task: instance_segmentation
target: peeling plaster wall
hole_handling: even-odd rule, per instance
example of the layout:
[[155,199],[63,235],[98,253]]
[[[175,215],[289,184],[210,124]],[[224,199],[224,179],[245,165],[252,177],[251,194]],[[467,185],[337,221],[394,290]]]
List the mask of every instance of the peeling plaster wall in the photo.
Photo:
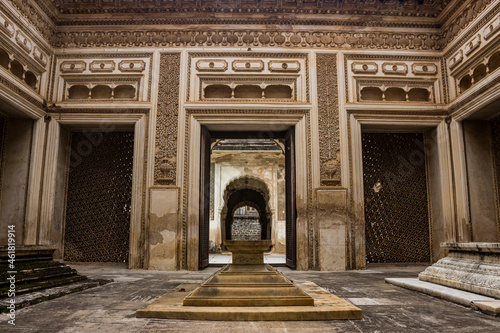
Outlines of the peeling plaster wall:
[[176,249],[177,245],[178,211],[178,190],[169,188],[161,189],[151,189],[149,223],[149,269],[162,270],[173,270],[177,269]]

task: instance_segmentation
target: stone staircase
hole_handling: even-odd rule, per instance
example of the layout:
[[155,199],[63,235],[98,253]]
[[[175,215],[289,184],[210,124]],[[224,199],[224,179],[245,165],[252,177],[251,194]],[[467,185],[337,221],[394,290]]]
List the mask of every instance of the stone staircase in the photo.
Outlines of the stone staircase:
[[90,280],[86,277],[81,275],[74,269],[61,262],[53,261],[54,248],[35,246],[17,246],[15,250],[15,261],[9,260],[8,251],[6,245],[0,248],[0,313],[7,312],[7,307],[10,303],[9,291],[12,291],[10,277],[14,277],[15,281],[15,299],[16,309],[65,295],[74,292],[97,286],[109,282],[105,280]]

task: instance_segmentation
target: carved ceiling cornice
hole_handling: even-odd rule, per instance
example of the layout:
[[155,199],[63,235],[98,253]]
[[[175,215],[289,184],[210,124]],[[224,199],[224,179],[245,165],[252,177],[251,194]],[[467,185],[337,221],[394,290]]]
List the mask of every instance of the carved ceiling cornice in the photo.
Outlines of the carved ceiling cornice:
[[62,15],[80,14],[109,14],[126,13],[130,14],[151,13],[178,13],[185,12],[208,13],[248,13],[298,14],[302,13],[313,14],[348,14],[396,16],[437,17],[452,0],[50,0],[50,4]]
[[[225,6],[225,1],[234,4],[236,0],[213,0],[215,7],[208,7],[210,0],[46,0],[42,1],[26,0],[10,0],[55,47],[134,46],[264,46],[354,48],[437,50],[441,50],[494,0],[297,0],[261,0],[259,6],[255,5],[256,1],[239,1],[241,12],[233,6]],[[396,17],[384,8],[390,5],[401,10]],[[434,7],[432,14],[417,13],[419,9]],[[444,31],[439,22],[444,18],[451,20]]]
[[441,50],[445,45],[445,40],[436,34],[428,33],[370,32],[363,33],[355,32],[335,32],[327,31],[301,32],[286,30],[235,29],[213,29],[195,30],[180,29],[160,31],[155,30],[137,31],[121,31],[113,30],[109,31],[59,32],[53,41],[54,46],[59,47],[153,47],[226,46],[252,47],[263,46],[318,48],[382,49],[421,50]]

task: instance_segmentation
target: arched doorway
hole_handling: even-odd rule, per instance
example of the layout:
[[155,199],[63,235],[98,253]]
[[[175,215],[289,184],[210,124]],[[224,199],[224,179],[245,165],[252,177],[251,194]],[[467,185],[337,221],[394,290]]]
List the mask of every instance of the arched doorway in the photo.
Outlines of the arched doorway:
[[[214,249],[210,234],[214,236],[213,232],[214,224],[210,222],[210,202],[214,195],[211,191],[214,187],[210,184],[211,174],[211,160],[212,148],[216,146],[218,140],[233,139],[239,141],[248,140],[249,145],[254,145],[258,141],[279,141],[283,158],[281,164],[282,171],[281,176],[284,181],[282,196],[285,202],[281,203],[283,220],[279,228],[273,228],[280,231],[282,257],[282,263],[292,268],[296,267],[296,240],[295,175],[295,168],[294,127],[289,127],[287,131],[277,132],[226,132],[210,131],[203,125],[201,129],[200,187],[198,268],[208,267],[209,261],[209,249]],[[217,210],[221,215],[213,221],[218,221],[220,239],[216,240],[219,245],[231,234],[231,228],[235,210],[245,205],[255,208],[258,212],[261,229],[261,239],[272,239],[271,229],[277,214],[274,210],[277,206],[277,200],[272,201],[272,208],[270,210],[269,189],[264,182],[250,175],[246,171],[232,180],[226,179],[220,190],[224,191],[224,197],[216,195],[224,205]],[[273,198],[277,198],[274,193]]]
[[221,216],[221,223],[222,239],[232,240],[232,228],[234,221],[234,212],[239,208],[243,206],[250,206],[257,210],[259,217],[259,223],[261,227],[261,239],[271,239],[271,228],[272,214],[269,205],[269,190],[264,182],[258,179],[247,177],[241,177],[231,182],[226,188],[224,192],[224,207]]

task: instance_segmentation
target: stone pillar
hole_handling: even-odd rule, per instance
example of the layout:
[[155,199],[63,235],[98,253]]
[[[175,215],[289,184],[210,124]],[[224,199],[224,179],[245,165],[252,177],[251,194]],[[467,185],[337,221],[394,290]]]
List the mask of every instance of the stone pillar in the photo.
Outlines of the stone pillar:
[[323,271],[337,271],[346,269],[346,224],[347,190],[342,188],[327,188],[323,187],[316,190],[316,218],[319,228],[319,268]]
[[179,225],[179,192],[178,188],[153,188],[150,195],[149,234],[149,269],[164,270],[174,270],[178,269],[177,260],[177,243],[179,236],[178,223]]

